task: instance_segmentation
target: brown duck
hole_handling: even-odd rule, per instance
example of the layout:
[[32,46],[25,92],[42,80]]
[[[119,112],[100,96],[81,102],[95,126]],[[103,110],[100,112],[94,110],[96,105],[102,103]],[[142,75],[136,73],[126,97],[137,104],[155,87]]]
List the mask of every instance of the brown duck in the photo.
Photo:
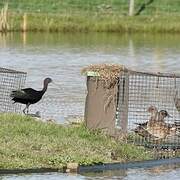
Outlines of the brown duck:
[[150,120],[148,121],[146,130],[147,130],[149,134],[151,134],[154,138],[154,139],[158,140],[160,139],[164,139],[169,135],[175,135],[176,133],[176,127],[175,125],[171,125],[167,123],[166,124],[164,120],[166,116],[167,117],[171,117],[166,110],[163,110],[159,111],[156,115],[156,117],[152,116],[152,112],[151,115]]
[[[162,134],[159,130],[159,128],[162,129],[164,128],[163,132],[165,133],[163,134],[169,133],[165,131],[164,124],[167,124],[164,121],[165,118],[170,116],[166,110],[162,110],[158,112],[157,108],[154,106],[150,106],[147,111],[152,114],[149,121],[142,123],[134,123],[138,125],[134,130],[134,132],[143,137],[148,138],[157,138],[157,135],[159,138],[159,133]],[[158,135],[156,134],[157,132],[158,134]],[[171,127],[170,129],[172,130]]]
[[[147,121],[143,123],[136,123],[134,124],[138,125],[133,131],[137,134],[143,137],[147,138],[153,136],[147,131],[147,127],[148,121]],[[151,112],[151,118],[153,119],[157,119],[158,113],[158,109],[154,106],[150,106],[147,110],[150,114]]]

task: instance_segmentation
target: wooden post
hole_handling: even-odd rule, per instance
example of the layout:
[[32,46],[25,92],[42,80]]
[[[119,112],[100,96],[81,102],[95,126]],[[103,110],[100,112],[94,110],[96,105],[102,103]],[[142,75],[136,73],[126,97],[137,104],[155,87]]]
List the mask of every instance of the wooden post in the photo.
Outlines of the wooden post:
[[25,32],[27,31],[27,14],[25,13],[24,12],[23,19],[22,31]]
[[129,0],[129,16],[133,16],[134,14],[134,0]]
[[23,18],[22,29],[23,35],[22,33],[23,37],[22,35],[23,41],[23,45],[25,46],[26,45],[27,35],[26,37],[27,27],[27,15],[28,14],[24,13]]

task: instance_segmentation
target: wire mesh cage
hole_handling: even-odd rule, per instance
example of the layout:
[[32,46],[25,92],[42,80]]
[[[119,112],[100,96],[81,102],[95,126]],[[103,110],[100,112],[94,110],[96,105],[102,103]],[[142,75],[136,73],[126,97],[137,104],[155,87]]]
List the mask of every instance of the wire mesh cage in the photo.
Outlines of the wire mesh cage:
[[143,146],[150,150],[158,158],[179,156],[180,142],[180,94],[179,96],[180,79],[179,75],[164,73],[155,73],[139,72],[128,69],[121,65],[113,65],[102,64],[98,65],[92,65],[83,69],[82,71],[87,77],[87,92],[85,110],[85,120],[86,126],[90,129],[100,129],[104,131],[109,135],[121,140],[138,145]]
[[10,94],[12,90],[20,89],[24,86],[26,77],[26,74],[27,73],[14,70],[3,68],[0,67],[0,112],[16,112],[16,113],[20,112],[21,107],[20,104],[13,104],[12,100],[11,102]]
[[180,76],[170,74],[137,72],[133,71],[129,71],[121,74],[119,80],[119,95],[115,128],[119,129],[127,135],[127,139],[132,142],[138,145],[143,145],[147,147],[150,147],[162,149],[179,149],[180,145],[180,132],[179,134],[180,126],[180,122],[179,118],[180,114],[180,100],[178,96],[179,94],[180,80]]

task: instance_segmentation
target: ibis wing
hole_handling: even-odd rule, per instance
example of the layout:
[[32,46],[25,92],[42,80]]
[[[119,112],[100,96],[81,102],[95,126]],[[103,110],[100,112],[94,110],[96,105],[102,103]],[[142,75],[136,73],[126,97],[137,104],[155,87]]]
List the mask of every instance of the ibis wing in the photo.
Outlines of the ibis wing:
[[25,88],[27,89],[22,89],[14,91],[13,90],[10,96],[14,98],[25,99],[32,99],[30,100],[35,99],[35,95],[37,92],[37,91],[31,88]]

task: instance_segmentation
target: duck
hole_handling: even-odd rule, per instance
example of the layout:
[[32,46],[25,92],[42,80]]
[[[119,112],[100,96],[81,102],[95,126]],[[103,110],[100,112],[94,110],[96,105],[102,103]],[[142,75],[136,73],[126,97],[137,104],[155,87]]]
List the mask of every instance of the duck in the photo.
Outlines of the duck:
[[158,122],[150,126],[147,126],[147,129],[148,133],[155,137],[155,139],[164,139],[169,135],[176,135],[176,126],[169,126],[167,123],[163,122]]
[[[137,125],[138,125],[133,131],[137,134],[142,137],[147,138],[153,136],[147,131],[147,127],[148,121],[141,123],[133,123]],[[147,112],[151,113],[151,118],[153,119],[157,119],[158,113],[158,109],[154,106],[150,106],[147,110]]]
[[146,139],[152,136],[147,130],[147,122],[143,123],[136,123],[134,124],[139,125],[134,129],[133,130],[134,132],[140,136]]
[[22,89],[14,90],[11,92],[10,96],[12,99],[13,103],[19,103],[24,104],[27,106],[23,109],[23,113],[27,115],[29,112],[29,106],[32,104],[34,104],[40,101],[47,90],[48,86],[48,84],[52,82],[52,79],[48,77],[49,78],[45,78],[43,82],[43,86],[42,90],[39,91],[31,88],[26,88]]
[[149,122],[150,121],[156,121],[158,118],[158,110],[156,106],[150,106],[147,110],[147,112],[151,114]]
[[172,124],[167,123],[164,121],[166,117],[173,117],[171,116],[170,116],[166,110],[162,110],[157,113],[156,119],[155,119],[151,116],[150,120],[147,123],[147,127],[146,129],[150,135],[151,134],[156,140],[164,139],[169,135],[175,135],[176,133],[176,126],[174,125],[170,125]]
[[160,110],[158,113],[158,109],[154,106],[150,106],[147,110],[147,112],[151,113],[151,115],[150,120],[142,123],[136,123],[134,124],[138,125],[133,131],[137,134],[145,138],[156,138],[155,133],[154,135],[151,131],[152,128],[149,128],[155,126],[153,125],[160,122],[164,122],[164,119],[167,117],[171,117],[167,111],[165,110]]

